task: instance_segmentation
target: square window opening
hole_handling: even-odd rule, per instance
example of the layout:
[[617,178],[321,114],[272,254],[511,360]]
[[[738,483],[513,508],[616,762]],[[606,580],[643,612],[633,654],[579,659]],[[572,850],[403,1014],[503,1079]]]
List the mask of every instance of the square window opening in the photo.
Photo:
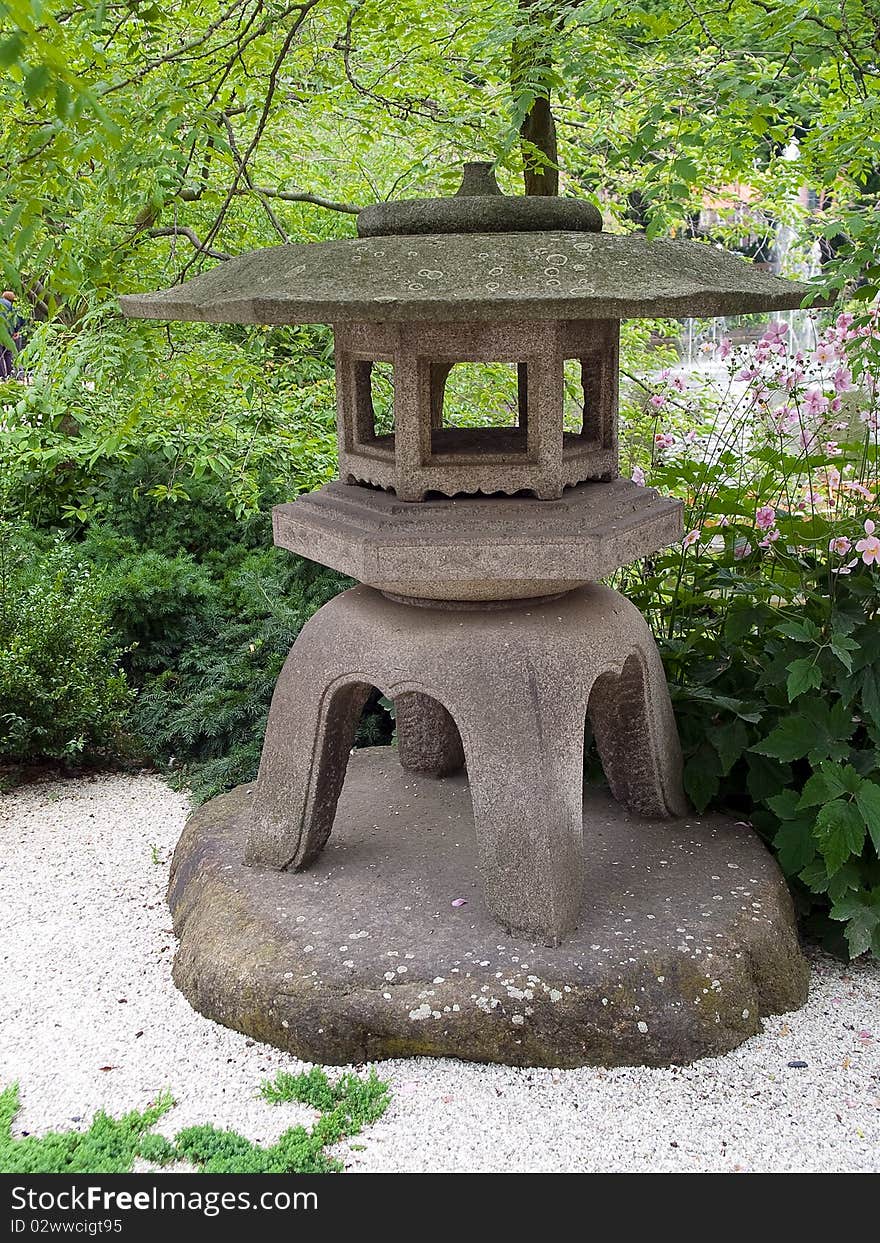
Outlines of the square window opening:
[[378,444],[393,448],[394,421],[394,368],[390,362],[378,361],[355,361],[354,366],[354,375],[357,439],[360,444]]
[[605,370],[601,357],[597,356],[565,359],[563,366],[563,430],[565,439],[576,437],[579,444],[586,442],[598,448],[607,448],[610,443],[611,429],[607,425],[612,413],[606,409],[610,395],[603,392]]
[[503,455],[526,453],[528,434],[528,386],[526,363],[476,362],[451,363],[434,362],[430,364],[431,387],[431,451],[433,455],[487,453]]

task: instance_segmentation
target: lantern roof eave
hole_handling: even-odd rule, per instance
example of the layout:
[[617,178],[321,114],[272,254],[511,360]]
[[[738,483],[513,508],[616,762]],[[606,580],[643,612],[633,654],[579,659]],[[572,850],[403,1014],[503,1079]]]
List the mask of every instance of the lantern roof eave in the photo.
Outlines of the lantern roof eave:
[[648,240],[643,236],[578,231],[389,235],[270,247],[238,256],[175,287],[152,293],[132,293],[119,298],[125,316],[154,320],[273,325],[365,321],[422,322],[711,317],[795,309],[816,289],[810,284],[782,279],[717,246],[692,240]]

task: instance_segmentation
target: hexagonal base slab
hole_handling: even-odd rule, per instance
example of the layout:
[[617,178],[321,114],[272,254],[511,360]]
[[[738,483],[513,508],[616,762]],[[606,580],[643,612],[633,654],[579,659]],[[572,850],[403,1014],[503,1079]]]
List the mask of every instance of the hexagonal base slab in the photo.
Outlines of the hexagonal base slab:
[[215,1020],[312,1061],[337,1064],[414,1055],[450,1056],[518,1065],[671,1064],[726,1052],[760,1030],[760,1017],[799,1008],[806,1000],[809,969],[799,950],[790,897],[774,861],[753,832],[720,816],[657,822],[630,816],[604,792],[588,790],[584,813],[586,869],[582,915],[577,931],[557,949],[504,933],[485,910],[478,880],[470,796],[464,776],[438,780],[405,774],[391,748],[375,748],[353,754],[331,838],[317,862],[300,874],[244,867],[242,861],[253,788],[246,785],[201,807],[189,820],[175,854],[169,897],[179,941],[174,980],[196,1009]]
[[586,483],[566,490],[559,500],[541,501],[532,498],[468,497],[407,503],[387,492],[336,482],[273,510],[274,543],[347,574],[365,584],[396,595],[453,600],[514,599],[556,594],[599,579],[625,564],[676,541],[682,533],[682,504],[625,479],[606,483]]

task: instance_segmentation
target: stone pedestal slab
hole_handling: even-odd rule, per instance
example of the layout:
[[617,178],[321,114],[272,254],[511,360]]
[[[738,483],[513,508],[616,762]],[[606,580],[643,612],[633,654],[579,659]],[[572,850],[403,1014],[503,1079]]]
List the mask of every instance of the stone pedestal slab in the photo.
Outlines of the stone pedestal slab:
[[586,483],[567,489],[557,501],[543,501],[526,497],[465,497],[408,503],[387,492],[336,482],[273,510],[274,543],[347,574],[369,586],[398,595],[446,600],[494,600],[536,597],[563,592],[608,575],[620,566],[675,542],[682,534],[682,504],[625,479],[606,483]]
[[799,950],[790,897],[775,862],[752,831],[719,816],[653,821],[631,815],[602,791],[587,789],[583,812],[584,866],[576,931],[555,949],[503,931],[483,902],[470,795],[464,774],[439,780],[405,773],[391,747],[354,753],[328,845],[307,871],[297,873],[243,866],[253,799],[252,785],[207,803],[191,817],[174,856],[169,897],[180,942],[173,973],[177,985],[200,1012],[219,1022],[315,1062],[338,1064],[413,1055],[451,1056],[516,1065],[671,1064],[729,1051],[760,1029],[760,1017],[797,1008],[806,1000],[808,968]]

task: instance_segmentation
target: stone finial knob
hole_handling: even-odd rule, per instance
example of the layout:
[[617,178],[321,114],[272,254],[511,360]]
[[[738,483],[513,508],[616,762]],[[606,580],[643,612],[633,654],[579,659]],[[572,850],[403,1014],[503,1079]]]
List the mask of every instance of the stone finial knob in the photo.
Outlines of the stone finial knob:
[[484,161],[473,161],[463,164],[463,177],[461,185],[456,193],[456,197],[472,197],[499,196],[502,192],[496,181],[493,162]]

